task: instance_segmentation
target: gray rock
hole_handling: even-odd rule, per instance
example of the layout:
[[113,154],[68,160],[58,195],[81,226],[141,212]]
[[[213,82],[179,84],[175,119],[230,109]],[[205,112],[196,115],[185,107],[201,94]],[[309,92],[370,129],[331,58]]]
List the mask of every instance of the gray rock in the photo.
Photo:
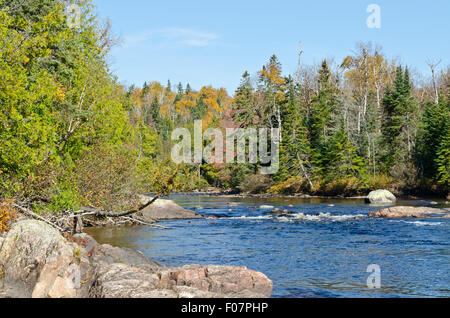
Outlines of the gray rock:
[[249,270],[244,267],[218,266],[211,266],[189,265],[177,268],[157,268],[147,265],[136,266],[123,264],[113,264],[100,269],[94,286],[91,290],[91,297],[96,298],[145,298],[157,296],[175,298],[261,298],[270,297],[272,290],[273,284],[264,274]]
[[150,223],[152,222],[164,220],[171,220],[192,219],[201,218],[202,216],[197,213],[193,211],[182,208],[182,207],[170,200],[158,199],[152,204],[141,212],[135,214],[134,217],[144,222]]
[[[124,264],[112,264],[105,267],[99,267],[95,281],[95,282],[90,292],[90,297],[95,298],[150,298],[154,297],[154,292],[158,289],[159,277],[156,271],[151,267],[146,268],[145,265],[135,266]],[[175,294],[170,294],[166,296],[170,296],[175,296]]]
[[93,275],[86,253],[76,245],[67,241],[57,230],[42,222],[31,220],[26,220],[14,224],[6,237],[0,250],[0,267],[2,272],[4,288],[8,297],[61,298],[87,297],[88,293],[90,280]]
[[146,257],[142,252],[135,250],[127,248],[122,248],[114,247],[107,244],[97,246],[94,253],[91,258],[91,262],[95,265],[104,267],[108,265],[115,264],[140,265],[149,265],[155,268],[160,268],[164,266]]
[[379,211],[372,212],[368,215],[372,217],[389,218],[417,218],[440,217],[447,217],[448,213],[450,213],[450,209],[442,209],[426,207],[397,206],[399,207],[394,207],[383,209]]
[[365,198],[366,203],[373,204],[391,204],[396,202],[396,198],[390,191],[386,190],[378,190],[370,192],[366,199]]

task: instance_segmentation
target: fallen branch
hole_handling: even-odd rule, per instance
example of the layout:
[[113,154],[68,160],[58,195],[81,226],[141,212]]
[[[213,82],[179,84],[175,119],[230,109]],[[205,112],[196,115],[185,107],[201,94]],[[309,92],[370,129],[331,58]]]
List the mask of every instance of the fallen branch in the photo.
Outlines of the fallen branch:
[[44,222],[52,226],[62,232],[66,232],[59,224],[64,224],[64,220],[73,219],[73,232],[75,233],[77,229],[76,227],[78,223],[83,223],[82,218],[84,216],[90,216],[102,218],[108,220],[112,224],[116,224],[121,223],[111,220],[114,218],[119,218],[137,223],[148,226],[164,229],[171,229],[166,227],[152,224],[141,221],[132,217],[128,217],[143,210],[155,202],[160,197],[156,196],[138,208],[122,212],[112,212],[104,211],[91,207],[87,207],[82,209],[60,217],[51,221],[35,213],[29,209],[21,205],[15,204],[12,206],[25,215],[30,217]]
[[152,204],[157,200],[159,199],[158,195],[151,200],[137,209],[133,209],[128,211],[122,212],[116,213],[118,212],[109,212],[95,209],[87,208],[81,210],[74,213],[73,212],[73,216],[84,216],[89,215],[101,217],[109,217],[113,218],[118,217],[123,217],[131,215],[139,212],[143,210]]
[[13,204],[12,207],[18,210],[22,213],[30,217],[37,219],[46,223],[57,229],[62,232],[64,232],[64,229],[63,229],[57,225],[42,217],[28,209],[22,206],[15,204]]

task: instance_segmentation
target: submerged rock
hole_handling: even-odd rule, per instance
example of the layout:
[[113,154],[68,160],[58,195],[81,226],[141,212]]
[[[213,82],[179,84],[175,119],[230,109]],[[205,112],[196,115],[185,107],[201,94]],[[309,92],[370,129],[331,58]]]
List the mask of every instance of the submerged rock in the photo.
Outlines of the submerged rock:
[[277,208],[273,210],[269,213],[275,215],[288,215],[293,214],[293,212],[289,210],[284,209],[284,210]]
[[378,190],[370,192],[366,199],[365,198],[366,203],[373,204],[391,204],[396,202],[396,198],[390,191],[386,190]]
[[[149,223],[162,220],[171,220],[192,219],[201,218],[202,216],[195,212],[190,210],[185,209],[180,206],[174,202],[170,200],[159,199],[139,213],[134,214],[134,217],[144,222]],[[151,198],[147,198],[147,200],[151,200]]]
[[399,207],[392,207],[383,209],[379,211],[369,213],[369,216],[373,217],[390,218],[416,218],[439,217],[450,217],[450,209],[442,209],[426,207],[397,206]]

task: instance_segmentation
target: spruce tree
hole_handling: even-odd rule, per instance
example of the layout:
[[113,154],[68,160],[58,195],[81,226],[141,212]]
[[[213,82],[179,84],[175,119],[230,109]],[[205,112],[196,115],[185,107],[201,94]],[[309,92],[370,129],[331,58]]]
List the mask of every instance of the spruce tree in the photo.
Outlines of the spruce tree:
[[428,102],[425,107],[425,111],[421,120],[418,142],[415,149],[419,168],[424,176],[428,178],[436,178],[437,176],[438,165],[436,159],[441,148],[441,144],[447,133],[450,128],[449,111],[449,102],[441,96],[438,103]]
[[253,104],[253,95],[254,91],[251,83],[250,74],[246,71],[243,75],[239,86],[236,91],[235,96],[233,110],[233,118],[235,122],[241,127],[247,127],[255,125],[255,112]]
[[277,176],[282,182],[292,176],[300,176],[307,179],[312,187],[310,176],[309,161],[310,150],[309,143],[307,136],[307,130],[304,124],[304,118],[298,96],[298,86],[294,84],[292,79],[288,77],[288,90],[286,94],[288,101],[282,109],[282,119],[284,124],[282,128],[282,142],[280,148],[280,169]]
[[383,142],[385,150],[383,161],[386,171],[397,165],[403,165],[410,159],[413,145],[413,137],[416,124],[417,110],[417,104],[412,95],[412,90],[408,68],[404,72],[400,65],[396,71],[396,77],[394,83],[393,88],[387,87],[385,96],[382,103],[384,111],[384,121],[382,126],[383,138]]
[[307,125],[310,135],[311,157],[312,163],[315,167],[317,173],[323,175],[326,171],[327,166],[324,166],[329,149],[328,144],[330,137],[334,132],[330,128],[332,122],[331,117],[332,111],[336,111],[338,103],[337,92],[330,81],[331,75],[327,62],[324,60],[321,68],[319,72],[319,94],[313,99],[311,103],[309,116],[307,120]]

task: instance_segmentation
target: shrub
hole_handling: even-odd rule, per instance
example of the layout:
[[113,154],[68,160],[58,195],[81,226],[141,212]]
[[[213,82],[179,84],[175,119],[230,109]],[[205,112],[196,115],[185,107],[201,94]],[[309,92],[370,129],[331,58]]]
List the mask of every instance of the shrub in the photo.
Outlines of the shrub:
[[324,194],[328,195],[345,196],[350,196],[355,195],[359,193],[366,188],[364,184],[356,177],[347,177],[333,180],[327,183],[322,183],[320,191]]
[[[136,205],[138,201],[139,187],[136,170],[136,157],[132,151],[127,149],[107,146],[98,146],[89,151],[84,153],[77,162],[73,176],[73,181],[67,180],[66,182],[75,184],[83,205],[91,205],[108,210],[124,210]],[[70,199],[70,193],[67,192],[61,200]]]
[[369,178],[368,183],[368,187],[370,190],[385,189],[389,189],[394,183],[394,179],[391,177],[387,175],[378,175],[373,177]]
[[303,178],[299,177],[293,177],[281,183],[271,187],[269,190],[269,193],[276,194],[292,194],[299,193],[308,192],[311,190],[309,185],[307,181]]
[[260,193],[264,193],[268,191],[268,190],[271,186],[272,182],[270,177],[264,175],[254,174],[255,175],[251,175],[245,176],[243,181],[239,186],[239,188],[242,192],[247,193],[255,194]]
[[17,211],[11,208],[11,202],[7,201],[4,201],[0,203],[0,233],[6,232],[9,231],[10,227],[12,223],[17,217]]

